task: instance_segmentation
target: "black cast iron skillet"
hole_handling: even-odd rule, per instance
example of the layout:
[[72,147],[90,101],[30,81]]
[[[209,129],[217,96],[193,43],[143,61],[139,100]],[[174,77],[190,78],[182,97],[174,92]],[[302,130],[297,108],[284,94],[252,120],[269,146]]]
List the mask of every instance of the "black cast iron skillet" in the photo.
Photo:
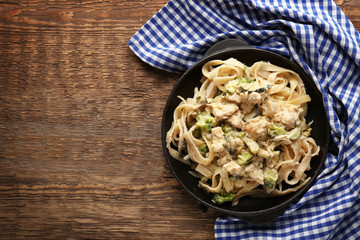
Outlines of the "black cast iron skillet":
[[[327,154],[329,138],[330,137],[328,120],[323,102],[322,95],[317,88],[310,76],[300,67],[286,58],[274,53],[260,49],[256,49],[238,40],[233,39],[222,41],[211,47],[204,57],[183,74],[172,90],[168,98],[163,114],[161,135],[163,148],[166,159],[173,173],[180,184],[197,200],[203,205],[214,209],[222,213],[235,216],[254,224],[262,224],[270,222],[282,215],[292,202],[293,203],[300,199],[313,184],[321,171]],[[313,121],[311,135],[315,140],[321,149],[319,155],[315,157],[311,160],[311,170],[305,173],[312,178],[307,184],[296,192],[284,196],[269,198],[255,198],[245,197],[240,200],[238,206],[233,206],[229,203],[218,206],[211,202],[212,195],[198,187],[198,180],[192,176],[187,172],[191,169],[186,165],[178,161],[170,156],[166,147],[166,133],[170,129],[173,118],[173,112],[180,102],[177,96],[181,96],[185,98],[193,96],[195,86],[200,88],[201,70],[203,64],[210,60],[217,59],[225,60],[231,57],[235,58],[249,66],[258,61],[268,61],[273,64],[292,70],[298,73],[304,82],[306,89],[312,100],[308,105],[308,112],[306,118],[307,122]]]

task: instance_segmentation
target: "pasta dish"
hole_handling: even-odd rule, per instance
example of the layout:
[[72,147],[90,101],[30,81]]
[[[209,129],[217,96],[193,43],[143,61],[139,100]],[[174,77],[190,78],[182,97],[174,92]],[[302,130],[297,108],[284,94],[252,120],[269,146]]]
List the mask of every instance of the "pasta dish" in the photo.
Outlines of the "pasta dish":
[[311,158],[318,154],[320,149],[311,135],[311,122],[307,124],[305,118],[307,111],[307,103],[312,100],[307,94],[302,80],[298,74],[290,70],[266,62],[260,61],[248,66],[233,58],[225,60],[213,60],[203,64],[202,71],[201,88],[194,88],[194,96],[186,99],[180,96],[181,102],[174,111],[172,125],[166,136],[166,145],[171,157],[191,166],[190,174],[199,179],[199,187],[213,194],[212,201],[216,204],[227,202],[237,205],[239,199],[245,196],[256,197],[270,197],[283,195],[296,191],[307,183],[311,179],[305,174],[310,168]]

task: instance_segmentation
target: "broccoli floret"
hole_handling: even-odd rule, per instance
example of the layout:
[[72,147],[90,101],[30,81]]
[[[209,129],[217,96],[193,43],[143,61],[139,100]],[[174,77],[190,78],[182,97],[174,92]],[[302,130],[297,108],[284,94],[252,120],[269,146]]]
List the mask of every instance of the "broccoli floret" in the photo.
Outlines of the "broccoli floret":
[[299,138],[301,134],[302,130],[301,126],[299,126],[295,128],[290,131],[286,131],[284,126],[280,124],[271,123],[268,129],[268,133],[271,137],[275,137],[277,136],[286,134],[288,139],[291,140],[295,140]]
[[278,178],[278,173],[275,169],[267,168],[264,171],[264,186],[270,189],[274,189],[276,185],[276,182]]
[[246,78],[243,77],[239,77],[235,79],[228,82],[227,83],[225,86],[225,89],[227,93],[232,94],[241,89],[247,91],[248,85],[254,82],[255,80],[251,78],[246,77]]
[[208,113],[206,112],[200,112],[196,117],[197,122],[196,125],[201,128],[201,130],[205,131],[209,131],[214,125],[216,121],[214,117]]
[[225,86],[226,92],[230,94],[232,94],[236,92],[240,87],[240,83],[238,79],[234,79],[236,80],[232,80],[228,82],[227,83]]
[[238,78],[237,78],[240,83],[240,86],[241,90],[245,91],[249,91],[255,86],[253,86],[255,82],[255,79],[249,78],[250,77],[243,78],[245,77],[240,77]]
[[223,204],[225,202],[229,202],[233,200],[234,196],[234,194],[230,193],[215,193],[211,201],[216,204],[219,205]]
[[297,127],[288,132],[288,138],[291,140],[296,140],[300,137],[301,133],[301,127],[299,127],[301,126]]
[[245,136],[245,132],[241,131],[240,132],[236,131],[235,130],[232,134],[232,136],[239,138],[243,138]]
[[287,131],[286,131],[284,126],[280,124],[276,124],[272,123],[272,125],[271,123],[268,129],[268,133],[271,137],[275,137],[280,135],[284,135]]
[[226,124],[222,126],[222,130],[226,135],[226,133],[230,133],[235,130],[230,126],[231,125]]
[[247,164],[251,162],[252,158],[254,155],[250,152],[246,151],[242,151],[240,155],[238,155],[237,162],[240,164],[238,165],[243,165]]
[[206,144],[203,144],[198,147],[198,148],[201,154],[204,156],[209,150]]
[[238,77],[237,79],[239,80],[241,84],[246,84],[253,83],[255,80],[251,78],[247,77],[246,78],[242,77]]
[[222,131],[224,132],[225,136],[225,138],[227,138],[231,136],[239,138],[241,138],[245,136],[245,132],[238,132],[238,131],[227,124],[226,124],[222,126]]

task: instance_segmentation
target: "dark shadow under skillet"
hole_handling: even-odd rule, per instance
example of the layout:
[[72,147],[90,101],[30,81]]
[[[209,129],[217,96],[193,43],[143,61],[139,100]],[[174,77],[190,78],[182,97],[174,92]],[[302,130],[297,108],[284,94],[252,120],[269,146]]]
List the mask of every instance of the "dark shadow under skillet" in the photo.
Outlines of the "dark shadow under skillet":
[[[238,40],[233,39],[222,41],[214,45],[206,54],[203,58],[183,74],[172,90],[168,98],[163,114],[161,134],[162,144],[166,159],[173,173],[181,186],[203,205],[214,209],[222,213],[238,217],[247,222],[255,224],[262,224],[270,222],[282,215],[290,204],[299,200],[314,183],[322,168],[327,154],[329,138],[330,137],[328,120],[323,102],[322,95],[308,74],[296,64],[292,62],[288,59],[277,54],[264,50],[254,48]],[[194,88],[201,86],[200,80],[202,76],[201,70],[204,63],[214,59],[226,60],[231,57],[235,58],[249,66],[258,61],[268,61],[273,64],[292,70],[299,74],[305,85],[307,93],[312,99],[308,106],[308,112],[306,118],[307,122],[313,121],[311,135],[315,140],[321,149],[318,156],[314,157],[311,161],[311,170],[305,173],[312,178],[307,184],[296,192],[284,196],[269,198],[255,198],[245,197],[240,200],[238,205],[233,206],[229,203],[218,206],[211,202],[212,194],[208,193],[204,190],[198,187],[198,180],[188,173],[190,167],[178,161],[170,156],[166,147],[166,133],[170,129],[173,119],[173,112],[180,102],[177,96],[188,97],[193,97]]]

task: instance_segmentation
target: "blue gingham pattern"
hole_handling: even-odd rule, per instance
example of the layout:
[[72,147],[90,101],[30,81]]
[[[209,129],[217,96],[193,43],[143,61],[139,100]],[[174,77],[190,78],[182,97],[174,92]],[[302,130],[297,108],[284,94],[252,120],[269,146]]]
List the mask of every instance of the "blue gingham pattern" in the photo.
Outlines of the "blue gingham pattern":
[[211,1],[171,0],[142,27],[129,41],[129,46],[139,58],[151,65],[168,71],[182,73],[200,59],[212,44],[224,39],[237,38],[247,42],[254,47],[269,50],[287,57],[296,62],[310,74],[324,96],[324,101],[330,122],[332,143],[338,147],[338,153],[328,153],[324,169],[313,186],[298,203],[294,203],[277,221],[261,226],[254,226],[236,218],[227,216],[217,219],[215,223],[215,239],[360,239],[360,127],[359,109],[360,103],[360,35],[340,9],[331,0],[282,0],[215,0]]

